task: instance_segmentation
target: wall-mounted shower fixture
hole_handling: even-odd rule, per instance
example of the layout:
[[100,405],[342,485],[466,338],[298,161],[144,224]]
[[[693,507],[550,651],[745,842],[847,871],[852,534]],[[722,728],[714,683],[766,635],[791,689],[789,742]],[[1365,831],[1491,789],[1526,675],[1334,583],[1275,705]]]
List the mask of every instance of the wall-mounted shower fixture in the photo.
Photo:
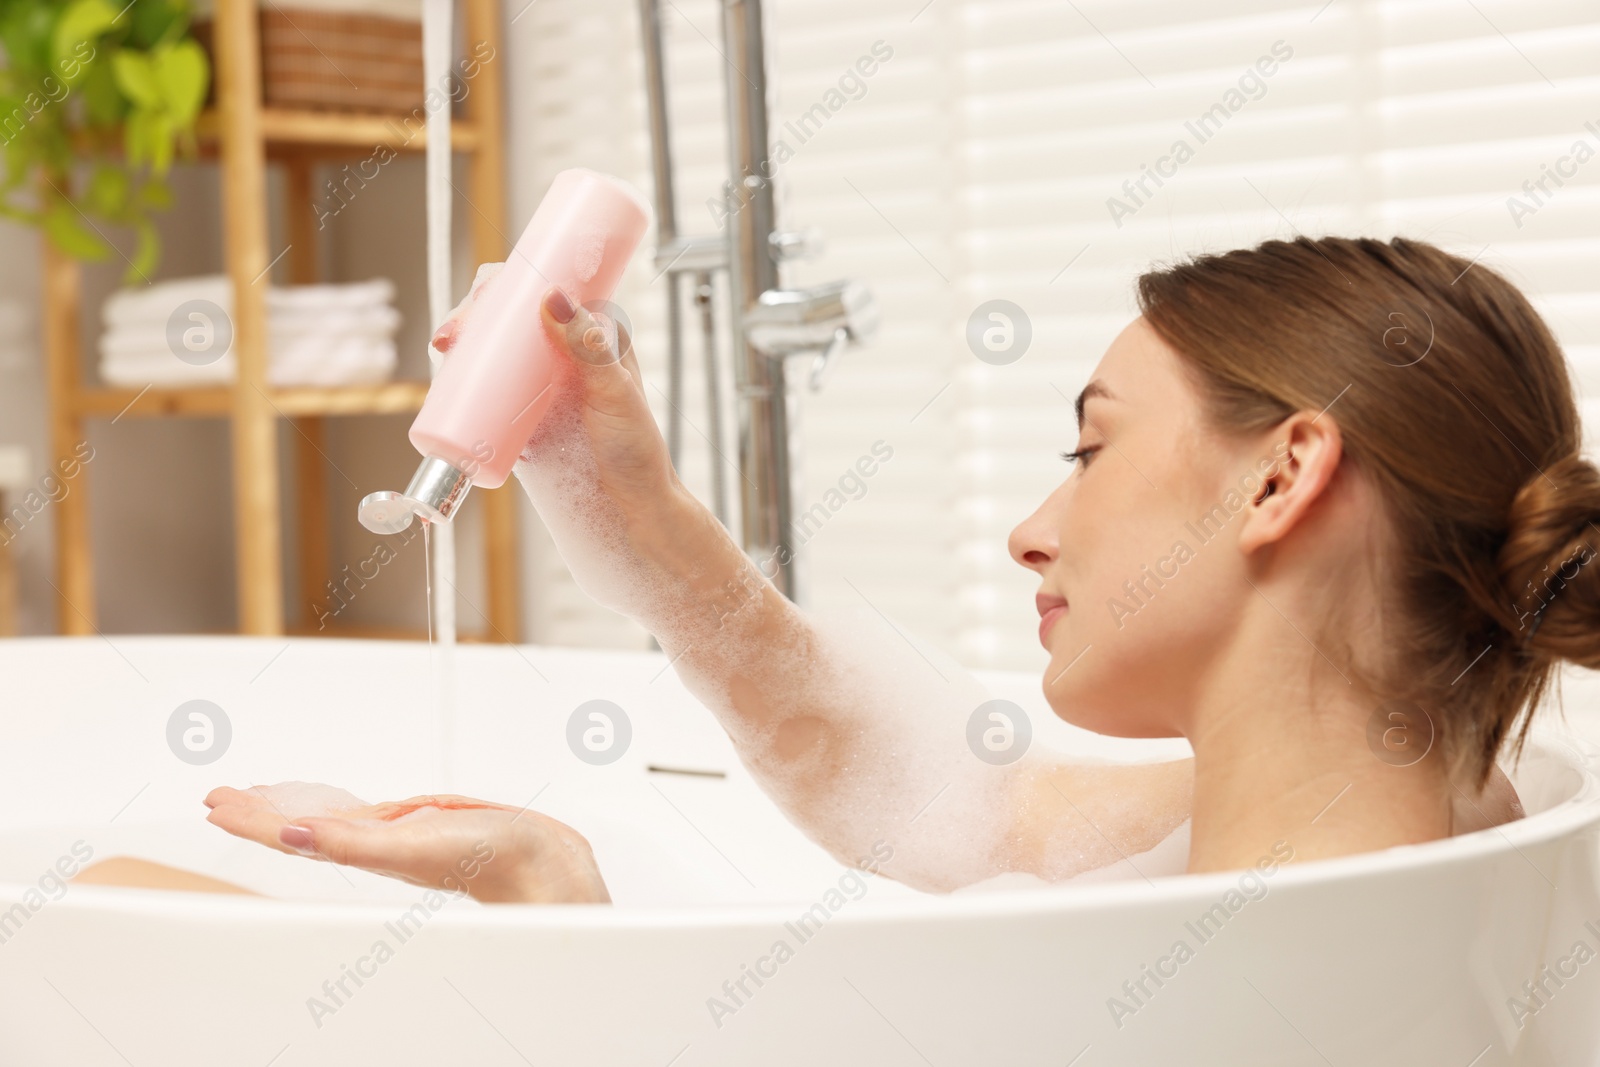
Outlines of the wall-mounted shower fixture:
[[660,0],[640,0],[658,230],[657,270],[668,279],[668,442],[675,465],[681,453],[683,369],[682,279],[692,278],[705,358],[709,442],[712,452],[712,508],[723,522],[728,521],[721,429],[714,274],[726,270],[731,306],[727,307],[739,417],[740,531],[742,545],[790,599],[801,599],[792,527],[795,491],[790,452],[792,407],[787,384],[787,361],[790,356],[814,354],[809,387],[820,388],[826,370],[846,343],[863,341],[877,328],[877,310],[870,292],[857,282],[841,281],[802,290],[783,288],[781,264],[819,251],[822,239],[815,231],[780,231],[777,226],[769,157],[767,64],[761,0],[725,0],[722,7],[730,178],[723,191],[740,204],[723,235],[683,236],[678,233],[668,113]]

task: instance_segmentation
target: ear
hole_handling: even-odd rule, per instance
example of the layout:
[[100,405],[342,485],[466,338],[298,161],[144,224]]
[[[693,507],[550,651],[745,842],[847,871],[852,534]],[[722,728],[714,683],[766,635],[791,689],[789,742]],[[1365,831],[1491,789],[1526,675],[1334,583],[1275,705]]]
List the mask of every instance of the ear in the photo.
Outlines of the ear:
[[1326,413],[1314,416],[1306,412],[1297,412],[1278,425],[1268,436],[1274,463],[1263,480],[1264,485],[1247,507],[1239,535],[1240,548],[1248,554],[1281,541],[1299,524],[1331,484],[1342,458],[1342,438],[1336,422]]

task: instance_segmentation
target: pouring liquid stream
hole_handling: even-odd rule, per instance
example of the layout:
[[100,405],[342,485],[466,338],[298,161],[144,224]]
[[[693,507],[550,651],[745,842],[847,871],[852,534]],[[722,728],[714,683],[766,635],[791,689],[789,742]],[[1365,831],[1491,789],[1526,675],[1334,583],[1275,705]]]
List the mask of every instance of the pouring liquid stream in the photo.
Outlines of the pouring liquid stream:
[[439,666],[438,649],[440,642],[436,641],[432,587],[432,567],[431,523],[423,518],[425,601],[429,674],[431,699],[424,700],[422,720],[424,744],[423,771],[428,790],[432,792],[446,792],[450,789],[449,772],[450,730],[452,702],[449,689],[452,672],[448,661],[442,678]]
[[424,545],[425,598],[425,609],[430,665],[433,661],[433,617],[431,583],[431,524],[425,519],[421,520]]

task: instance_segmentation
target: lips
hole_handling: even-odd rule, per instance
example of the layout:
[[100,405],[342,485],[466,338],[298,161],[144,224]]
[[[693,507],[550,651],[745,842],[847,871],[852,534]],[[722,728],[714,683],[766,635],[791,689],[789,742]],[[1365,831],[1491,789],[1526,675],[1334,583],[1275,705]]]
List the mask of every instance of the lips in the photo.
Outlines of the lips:
[[1041,643],[1048,649],[1048,632],[1058,618],[1066,612],[1068,606],[1066,599],[1058,596],[1041,593],[1036,595],[1036,606],[1041,616],[1039,635]]

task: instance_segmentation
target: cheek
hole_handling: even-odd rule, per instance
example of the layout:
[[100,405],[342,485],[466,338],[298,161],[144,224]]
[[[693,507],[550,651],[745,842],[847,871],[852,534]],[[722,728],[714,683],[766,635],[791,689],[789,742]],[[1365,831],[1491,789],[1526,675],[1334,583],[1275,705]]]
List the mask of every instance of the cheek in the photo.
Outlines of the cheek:
[[1233,628],[1239,612],[1239,589],[1249,592],[1249,586],[1229,574],[1237,561],[1231,548],[1220,542],[1198,545],[1188,536],[1181,539],[1195,552],[1180,563],[1171,539],[1130,565],[1140,575],[1131,596],[1118,578],[1105,596],[1074,613],[1076,626],[1054,644],[1055,654],[1045,676],[1045,692],[1057,714],[1075,725],[1113,736],[1138,737],[1172,736],[1183,733],[1183,709],[1189,706],[1193,690]]
[[1059,715],[1073,724],[1107,734],[1135,737],[1173,735],[1173,713],[1232,611],[1228,591],[1242,582],[1229,583],[1227,571],[1236,555],[1225,535],[1203,542],[1190,525],[1194,503],[1153,487],[1135,472],[1119,470],[1102,485],[1085,481],[1069,505],[1061,533],[1069,611],[1051,632],[1052,661],[1045,673],[1045,694]]

